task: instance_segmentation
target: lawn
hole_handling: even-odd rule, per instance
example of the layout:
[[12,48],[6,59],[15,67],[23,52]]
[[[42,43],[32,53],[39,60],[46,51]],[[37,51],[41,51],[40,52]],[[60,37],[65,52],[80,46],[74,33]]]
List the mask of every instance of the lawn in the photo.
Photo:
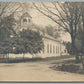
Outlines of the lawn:
[[54,70],[60,71],[73,73],[84,74],[84,68],[83,70],[84,63],[83,65],[80,61],[80,63],[76,63],[76,61],[74,60],[69,60],[67,61],[61,62],[51,67],[50,68]]

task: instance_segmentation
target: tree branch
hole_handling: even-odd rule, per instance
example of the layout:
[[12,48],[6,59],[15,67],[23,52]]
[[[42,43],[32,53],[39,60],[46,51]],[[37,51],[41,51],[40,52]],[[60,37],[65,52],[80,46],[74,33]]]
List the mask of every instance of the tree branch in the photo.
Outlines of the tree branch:
[[47,14],[46,14],[37,7],[33,1],[33,3],[34,7],[40,12],[44,15],[50,18],[51,19],[56,23],[66,30],[68,33],[69,31],[69,30],[61,24],[58,22],[56,21],[58,20],[56,20],[51,16]]

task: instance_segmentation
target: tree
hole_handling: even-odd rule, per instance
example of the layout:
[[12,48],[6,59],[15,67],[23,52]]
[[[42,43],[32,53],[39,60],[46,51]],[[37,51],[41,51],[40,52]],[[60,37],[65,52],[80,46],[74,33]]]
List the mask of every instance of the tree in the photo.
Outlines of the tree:
[[48,26],[46,26],[46,31],[48,35],[53,36],[53,32],[54,30],[52,26],[50,25]]
[[[78,28],[79,28],[77,32],[76,41],[75,40],[76,47],[78,51],[79,54],[80,52],[83,56],[84,52],[84,38],[83,40],[84,36],[84,12],[83,7],[84,9],[84,3],[80,3],[81,7],[80,9],[81,13],[80,20],[78,24]],[[82,59],[82,58],[81,57],[81,59]]]
[[[19,15],[18,17],[20,16],[21,13],[25,12],[25,3],[22,2],[0,2],[0,31],[2,31],[0,32],[1,36],[4,36],[2,34],[4,32],[4,29],[6,29],[5,32],[6,33],[6,31],[8,32],[10,30],[11,31],[12,30],[13,33],[15,33],[14,29],[12,27],[14,23],[13,22],[15,21],[16,18],[15,17],[17,17],[17,15]],[[27,6],[28,7],[28,6]],[[9,28],[9,29],[8,29]],[[1,32],[2,32],[2,33]],[[6,36],[6,35],[5,35]]]
[[18,53],[16,54],[21,53],[23,53],[23,60],[24,58],[25,53],[29,53],[33,55],[32,56],[37,53],[38,53],[43,49],[44,45],[43,44],[42,37],[39,32],[36,32],[28,29],[26,30],[23,29],[23,30],[19,32],[19,36],[16,40],[16,45],[14,53]]
[[83,69],[84,71],[84,56],[83,58],[84,54],[84,32],[82,28],[81,27],[77,33],[77,37],[75,41],[76,46],[77,50],[77,51],[79,54],[81,58],[80,61],[82,63]]
[[[43,48],[43,44],[42,37],[39,32],[34,31],[30,30],[26,29],[28,30],[24,30],[21,32],[20,33],[21,38],[25,39],[23,40],[28,39],[27,47],[26,45],[25,48],[29,49],[28,52],[32,54],[34,54],[40,52]],[[29,44],[28,45],[28,43],[29,43]]]
[[17,13],[23,11],[22,7],[22,3],[18,2],[0,2],[0,40],[2,40],[6,38],[7,37],[9,37],[11,32],[15,34],[15,32],[13,28],[15,22],[15,18],[14,15],[17,11]]
[[[80,19],[81,13],[81,9],[80,11],[81,7],[80,4],[77,2],[62,2],[64,3],[57,2],[53,1],[55,2],[50,2],[48,6],[47,5],[46,3],[41,2],[40,7],[39,7],[33,2],[34,7],[40,12],[44,15],[51,19],[53,21],[57,24],[65,31],[69,33],[71,37],[71,44],[73,52],[73,54],[76,54],[75,40],[77,31],[78,23]],[[78,55],[76,55],[76,60],[79,60]]]
[[[84,3],[81,3],[81,21],[80,22],[82,23],[81,26],[83,30],[81,31],[84,31]],[[80,24],[80,23],[79,22],[79,24]]]
[[2,54],[4,59],[4,57],[8,58],[9,61],[9,53],[12,53],[13,48],[11,40],[13,39],[6,39],[2,41],[0,41],[0,54]]
[[23,3],[19,2],[1,2],[0,0],[0,19],[7,16],[12,15],[17,12],[17,13],[20,12],[24,11],[23,8],[24,10]]
[[9,54],[12,50],[12,48],[11,44],[12,46],[11,41],[11,37],[9,36],[16,34],[13,28],[14,23],[15,25],[15,20],[13,16],[11,14],[10,16],[2,17],[4,18],[0,19],[1,23],[0,21],[0,53],[4,55],[4,56],[8,56],[9,59]]
[[76,40],[77,38],[76,42],[76,46],[79,52],[83,54],[84,54],[84,33],[83,29],[79,29],[78,34],[77,32],[77,36]]
[[24,59],[25,52],[26,54],[27,52],[25,48],[25,45],[23,45],[27,42],[26,41],[19,37],[16,37],[12,40],[14,40],[13,43],[13,49],[12,53],[17,54],[23,54],[23,61]]
[[[13,16],[13,15],[15,12],[19,7],[17,7],[13,9],[12,8],[11,6],[13,6],[13,3],[9,2],[0,2],[0,53],[2,54],[6,54],[7,55],[11,50],[10,51],[11,47],[8,45],[10,44],[8,40],[9,39],[11,34],[14,33],[16,32],[13,30],[13,26],[15,22],[15,20]],[[14,7],[15,7],[15,6],[14,5]],[[8,10],[9,10],[9,11],[8,12]],[[7,43],[6,44],[6,42],[7,42]]]
[[13,26],[15,23],[16,22],[13,16],[11,15],[9,16],[7,16],[2,19],[1,18],[0,27],[0,41],[10,38],[11,33],[12,34],[16,34],[16,32],[14,30]]
[[51,36],[57,39],[57,38],[61,36],[60,35],[59,31],[61,30],[59,30],[54,27],[50,25],[49,25],[45,27],[45,31],[47,32],[44,32]]
[[[20,12],[24,12],[25,8],[24,10],[25,7],[23,3],[19,2],[0,2],[0,53],[3,54],[7,54],[11,52],[11,54],[13,50],[12,50],[14,45],[16,44],[14,43],[15,41],[10,37],[16,35],[16,31],[14,30],[14,26],[16,21],[14,16],[16,12],[17,13]],[[12,45],[11,41],[10,43],[8,39],[10,39],[13,43]]]

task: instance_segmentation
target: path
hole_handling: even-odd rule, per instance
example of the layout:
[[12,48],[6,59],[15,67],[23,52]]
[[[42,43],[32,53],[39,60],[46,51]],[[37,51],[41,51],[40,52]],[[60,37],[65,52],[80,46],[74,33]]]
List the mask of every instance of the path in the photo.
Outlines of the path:
[[[57,82],[62,81],[60,82],[65,81],[72,81],[70,82],[75,81],[84,81],[84,75],[77,74],[65,72],[57,71],[51,69],[50,67],[55,64],[52,63],[59,61],[59,60],[52,60],[50,61],[39,61],[33,62],[19,63],[1,63],[0,66],[0,81],[17,81],[18,83],[18,81],[22,82],[20,81],[33,82],[43,82],[41,81],[46,82],[54,82],[59,81]],[[60,60],[61,61],[65,61],[65,58],[64,60]]]

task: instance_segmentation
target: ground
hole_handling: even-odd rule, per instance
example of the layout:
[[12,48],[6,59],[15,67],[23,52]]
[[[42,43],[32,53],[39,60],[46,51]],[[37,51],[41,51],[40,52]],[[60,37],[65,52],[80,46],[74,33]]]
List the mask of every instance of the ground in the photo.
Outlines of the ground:
[[70,58],[68,59],[62,59],[54,60],[56,59],[41,61],[32,61],[20,63],[0,63],[0,81],[7,81],[5,82],[9,81],[13,81],[22,82],[20,81],[25,82],[23,81],[30,82],[58,82],[62,81],[60,82],[66,81],[70,82],[74,81],[78,82],[76,81],[83,81],[84,83],[84,75],[73,73],[65,72],[61,71],[57,71],[50,68],[51,67],[55,65],[59,62],[65,61],[67,60],[71,60],[75,58]]

